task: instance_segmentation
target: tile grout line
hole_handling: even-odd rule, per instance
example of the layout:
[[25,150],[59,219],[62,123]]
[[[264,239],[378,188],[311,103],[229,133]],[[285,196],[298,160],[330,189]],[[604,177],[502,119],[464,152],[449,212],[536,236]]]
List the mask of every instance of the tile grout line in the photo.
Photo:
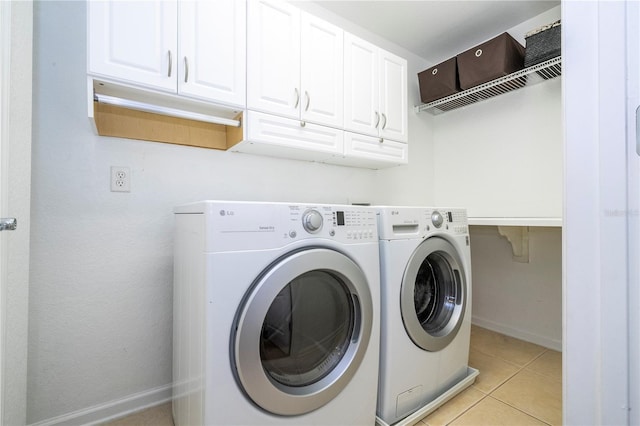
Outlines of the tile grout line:
[[541,422],[547,425],[552,426],[552,424],[542,419],[537,416],[527,412],[522,409],[515,406],[507,402],[497,398],[490,395],[487,395],[490,397],[494,400],[498,402],[502,403],[520,412]]

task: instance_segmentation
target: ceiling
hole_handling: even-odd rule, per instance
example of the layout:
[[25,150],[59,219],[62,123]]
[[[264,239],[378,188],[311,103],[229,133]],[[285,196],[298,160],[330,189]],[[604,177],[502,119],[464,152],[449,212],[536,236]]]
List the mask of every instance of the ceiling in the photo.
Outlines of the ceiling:
[[441,61],[491,38],[531,18],[559,5],[561,0],[508,0],[496,1],[474,0],[463,1],[457,0],[441,1],[422,0],[406,1],[396,0],[358,1],[322,0],[315,2],[320,6],[402,47],[431,62]]

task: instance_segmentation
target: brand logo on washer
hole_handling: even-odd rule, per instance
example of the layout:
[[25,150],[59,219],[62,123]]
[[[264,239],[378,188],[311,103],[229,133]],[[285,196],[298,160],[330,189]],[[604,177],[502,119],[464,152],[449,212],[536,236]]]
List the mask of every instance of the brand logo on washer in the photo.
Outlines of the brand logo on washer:
[[398,215],[399,213],[399,211],[391,211],[391,215]]
[[219,215],[222,216],[232,216],[234,215],[234,211],[226,210],[223,209],[219,211]]

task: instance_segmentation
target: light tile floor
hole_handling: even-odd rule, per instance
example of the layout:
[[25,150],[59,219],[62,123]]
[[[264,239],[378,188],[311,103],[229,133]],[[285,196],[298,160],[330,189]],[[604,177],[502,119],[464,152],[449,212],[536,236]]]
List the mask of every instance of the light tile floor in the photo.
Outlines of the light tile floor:
[[487,330],[476,326],[472,326],[469,365],[481,371],[474,384],[421,421],[422,426],[459,425],[562,425],[562,353]]
[[[474,384],[418,423],[419,426],[467,425],[478,426],[491,425],[562,425],[562,353],[487,330],[476,326],[472,326],[469,365],[481,371]],[[108,426],[173,426],[170,402],[109,423]]]

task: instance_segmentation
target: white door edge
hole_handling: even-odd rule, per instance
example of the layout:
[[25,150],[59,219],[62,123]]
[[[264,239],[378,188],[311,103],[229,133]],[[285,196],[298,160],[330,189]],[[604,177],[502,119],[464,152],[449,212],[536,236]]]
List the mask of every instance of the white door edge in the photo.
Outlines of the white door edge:
[[0,331],[2,335],[0,346],[0,424],[25,425],[27,416],[27,377],[28,321],[30,185],[31,175],[32,100],[33,1],[13,2],[0,1],[0,179],[0,214],[4,217],[17,217],[19,225],[16,231],[0,231]]

